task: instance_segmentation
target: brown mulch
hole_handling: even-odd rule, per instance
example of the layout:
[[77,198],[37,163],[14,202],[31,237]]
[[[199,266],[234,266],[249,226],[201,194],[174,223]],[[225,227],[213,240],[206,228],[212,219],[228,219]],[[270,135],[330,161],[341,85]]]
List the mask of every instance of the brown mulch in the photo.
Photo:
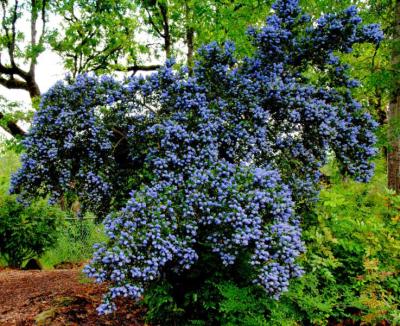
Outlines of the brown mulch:
[[118,325],[145,325],[142,321],[143,312],[130,301],[122,301],[118,303],[118,312],[105,316],[98,316],[95,308],[100,304],[105,288],[91,282],[83,277],[79,268],[70,269],[39,271],[27,271],[7,269],[0,271],[0,326],[17,325]]

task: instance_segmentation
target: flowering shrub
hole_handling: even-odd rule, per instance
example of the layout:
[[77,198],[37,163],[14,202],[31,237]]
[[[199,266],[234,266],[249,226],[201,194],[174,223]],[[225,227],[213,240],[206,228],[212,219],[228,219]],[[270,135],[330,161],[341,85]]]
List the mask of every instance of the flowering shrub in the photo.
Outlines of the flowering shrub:
[[348,68],[336,55],[341,52],[349,52],[355,43],[380,41],[384,36],[377,25],[362,26],[354,6],[338,14],[324,16],[314,22],[299,9],[297,0],[278,0],[273,7],[274,13],[260,29],[251,28],[248,32],[254,46],[254,55],[237,63],[234,53],[234,45],[228,41],[222,46],[212,43],[200,49],[197,62],[191,76],[183,69],[177,72],[173,70],[173,61],[169,61],[158,72],[147,77],[132,77],[122,82],[109,77],[79,76],[76,81],[60,82],[45,94],[29,135],[25,142],[26,154],[22,159],[23,166],[13,178],[12,191],[19,192],[21,201],[49,194],[53,203],[66,194],[78,195],[84,210],[88,209],[105,218],[104,223],[110,241],[98,245],[92,261],[84,271],[99,282],[110,281],[110,289],[99,309],[100,314],[115,310],[114,299],[121,296],[140,298],[148,286],[169,273],[180,275],[188,273],[207,247],[228,268],[240,258],[247,257],[251,272],[249,278],[276,298],[287,289],[289,280],[303,273],[294,261],[304,249],[300,237],[299,216],[304,208],[317,199],[321,166],[325,162],[329,149],[335,153],[343,172],[360,181],[367,181],[373,173],[373,165],[368,161],[375,152],[373,130],[376,124],[352,96],[350,89],[359,84],[349,76]]

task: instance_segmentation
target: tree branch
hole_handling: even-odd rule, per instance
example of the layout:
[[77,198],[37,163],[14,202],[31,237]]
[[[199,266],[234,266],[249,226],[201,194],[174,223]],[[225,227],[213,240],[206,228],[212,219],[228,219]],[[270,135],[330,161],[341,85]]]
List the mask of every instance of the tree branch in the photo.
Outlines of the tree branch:
[[16,27],[15,27],[17,19],[18,0],[16,0],[15,3],[13,11],[12,25],[11,26],[12,34],[11,41],[9,41],[9,52],[11,65],[14,67],[16,67],[14,55],[15,50],[16,34]]
[[375,47],[373,56],[372,57],[371,66],[371,70],[374,71],[375,71],[375,61],[379,48],[380,44],[377,44]]
[[[0,56],[0,85],[10,89],[20,89],[28,91],[31,98],[33,98],[41,94],[35,79],[34,71],[35,59],[36,58],[32,57],[29,71],[25,71],[18,67],[15,61],[16,36],[17,32],[16,27],[16,23],[18,19],[18,10],[19,4],[18,0],[15,0],[12,10],[11,23],[10,21],[11,27],[7,25],[7,1],[3,1],[1,2],[3,13],[2,27],[5,32],[10,65],[2,65]],[[33,48],[36,44],[36,22],[37,16],[35,12],[36,8],[36,0],[32,0],[31,23],[31,45]],[[15,75],[21,79],[14,78]]]
[[90,70],[95,71],[97,71],[101,69],[105,69],[107,66],[107,62],[110,57],[114,54],[121,50],[122,46],[121,45],[115,46],[117,47],[111,48],[108,44],[104,49],[99,52],[95,53],[95,54],[101,58],[100,62]]
[[27,83],[24,81],[19,80],[12,77],[11,77],[8,79],[1,77],[0,78],[0,85],[2,85],[10,89],[18,89],[29,90],[28,87]]
[[42,44],[43,42],[44,37],[46,28],[46,9],[47,1],[45,0],[42,1],[41,15],[42,25],[42,29],[41,34],[39,39],[39,43]]
[[[14,136],[18,136],[16,135],[22,136],[26,135],[25,131],[19,127],[15,121],[8,121],[7,124],[7,131],[8,131]],[[0,112],[0,120],[4,118],[4,116],[2,112]]]
[[164,4],[158,3],[158,7],[159,7],[163,22],[164,38],[164,48],[166,55],[167,58],[169,58],[171,54],[171,38],[169,22],[168,15],[168,8],[167,4]]
[[153,65],[137,65],[129,66],[124,70],[121,69],[120,71],[131,71],[134,73],[136,73],[138,71],[153,71],[158,69],[162,66],[160,65],[155,64]]
[[148,9],[149,8],[145,8],[145,9],[147,13],[150,24],[152,25],[155,30],[159,35],[160,37],[165,38],[165,35],[163,34],[155,23],[153,19],[152,18],[151,14]]
[[[36,37],[37,31],[36,27],[37,15],[37,10],[36,6],[37,6],[36,0],[31,0],[31,26],[31,44],[30,44],[33,51],[35,50],[33,50],[36,45]],[[34,72],[35,64],[35,60],[33,56],[33,54],[31,54],[31,61],[29,71],[32,75]]]

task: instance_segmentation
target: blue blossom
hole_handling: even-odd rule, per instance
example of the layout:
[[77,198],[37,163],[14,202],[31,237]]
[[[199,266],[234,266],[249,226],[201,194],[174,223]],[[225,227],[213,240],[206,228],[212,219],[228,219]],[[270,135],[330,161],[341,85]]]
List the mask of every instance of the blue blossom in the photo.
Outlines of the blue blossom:
[[[119,81],[107,76],[81,75],[77,79],[57,83],[44,95],[28,136],[24,142],[26,154],[22,156],[22,167],[13,177],[10,191],[19,193],[21,200],[28,201],[37,196],[50,196],[51,202],[56,202],[66,193],[78,196],[84,210],[91,210],[103,219],[108,241],[97,246],[91,262],[83,271],[98,282],[108,282],[110,286],[98,313],[108,313],[116,309],[113,299],[121,296],[139,299],[150,285],[162,277],[165,270],[170,269],[178,273],[188,273],[199,258],[198,243],[206,244],[225,267],[234,264],[241,252],[247,252],[255,277],[251,280],[276,299],[287,288],[291,279],[303,275],[295,260],[305,250],[301,240],[300,217],[303,209],[318,199],[320,168],[326,161],[328,151],[334,151],[343,172],[360,181],[367,181],[373,174],[373,165],[368,161],[375,153],[374,120],[351,95],[349,88],[358,87],[358,82],[350,78],[349,69],[334,53],[351,51],[354,44],[362,42],[380,42],[383,34],[376,25],[362,25],[355,6],[336,14],[325,15],[314,22],[300,10],[297,0],[278,0],[273,7],[274,11],[261,28],[250,28],[248,33],[255,48],[254,54],[240,61],[236,60],[234,44],[230,42],[220,45],[215,42],[201,47],[192,75],[188,76],[187,69],[174,70],[174,61],[170,60],[156,73],[146,77],[132,77]],[[310,66],[324,72],[316,81],[307,77]]]

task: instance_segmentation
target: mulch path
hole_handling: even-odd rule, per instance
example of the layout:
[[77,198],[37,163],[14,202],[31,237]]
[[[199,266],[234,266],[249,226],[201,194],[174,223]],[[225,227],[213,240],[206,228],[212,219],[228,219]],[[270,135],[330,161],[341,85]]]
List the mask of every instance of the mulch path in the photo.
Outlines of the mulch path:
[[[74,269],[60,269],[39,271],[27,270],[0,269],[0,326],[18,325],[36,325],[41,326],[48,325],[91,326],[112,325],[147,326],[143,321],[144,312],[128,300],[121,300],[117,302],[118,310],[113,314],[105,316],[99,316],[95,309],[100,304],[102,296],[105,291],[105,287],[93,283],[82,275],[81,268],[73,265]],[[359,325],[359,323],[350,320],[338,323],[332,321],[329,325],[340,326]],[[375,325],[388,326],[388,322],[384,321]]]
[[146,324],[142,323],[143,312],[130,301],[118,301],[118,312],[105,316],[98,316],[95,309],[100,304],[105,288],[89,281],[82,275],[80,269],[75,269],[35,271],[27,271],[7,269],[0,271],[0,326],[17,325],[118,325],[142,326]]

